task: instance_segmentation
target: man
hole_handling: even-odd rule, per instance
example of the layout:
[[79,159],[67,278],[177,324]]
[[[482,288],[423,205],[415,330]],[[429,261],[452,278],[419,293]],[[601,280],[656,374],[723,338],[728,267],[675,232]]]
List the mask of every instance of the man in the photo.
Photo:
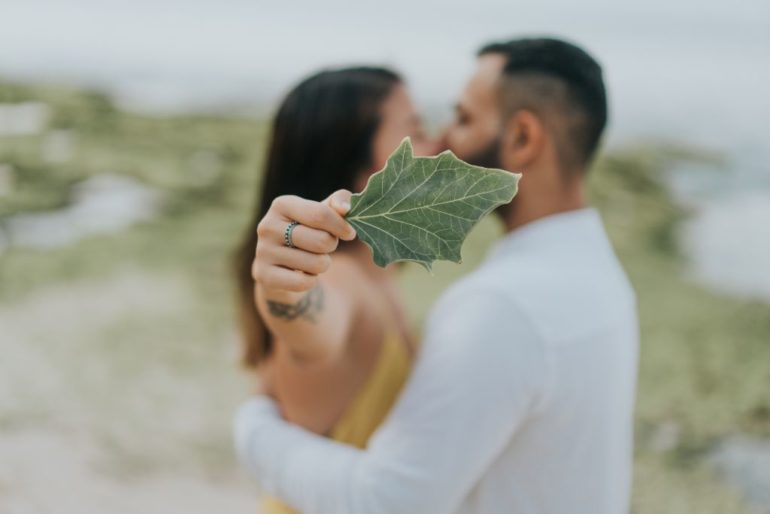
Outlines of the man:
[[632,416],[636,377],[638,326],[633,292],[613,252],[597,212],[585,206],[585,175],[607,120],[606,98],[600,67],[587,53],[568,43],[552,39],[523,39],[487,46],[479,52],[478,67],[458,102],[456,122],[446,131],[446,144],[461,158],[476,164],[523,172],[519,194],[512,203],[498,211],[508,231],[481,267],[445,292],[430,315],[421,352],[411,378],[390,416],[362,451],[322,438],[282,421],[273,402],[260,396],[245,403],[235,420],[237,454],[265,488],[305,514],[465,513],[618,514],[628,511],[632,458]]

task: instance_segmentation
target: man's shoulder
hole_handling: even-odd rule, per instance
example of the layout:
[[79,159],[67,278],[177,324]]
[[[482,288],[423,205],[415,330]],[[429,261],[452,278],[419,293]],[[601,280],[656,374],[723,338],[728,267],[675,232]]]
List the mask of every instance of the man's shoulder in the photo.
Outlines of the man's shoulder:
[[[509,276],[504,280],[495,280],[494,273],[490,273],[488,266],[482,266],[450,285],[442,294],[431,310],[431,318],[450,316],[463,312],[470,307],[481,302],[486,304],[491,302],[495,307],[495,311],[504,311],[510,313],[519,309],[518,292],[510,287],[512,281]],[[489,312],[490,316],[500,315],[500,312]]]
[[439,300],[439,304],[446,298],[457,300],[461,298],[476,294],[505,294],[505,288],[495,284],[490,278],[489,274],[482,267],[464,276],[450,285],[443,293]]
[[485,294],[501,297],[518,304],[518,299],[527,297],[526,289],[533,287],[549,287],[548,277],[553,275],[543,264],[526,256],[521,256],[495,261],[486,261],[476,269],[454,283],[443,293],[441,298],[450,297],[456,300],[464,297]]
[[493,306],[492,317],[510,317],[527,323],[546,340],[560,340],[567,334],[575,334],[601,330],[601,326],[618,318],[625,318],[635,310],[635,295],[622,269],[611,260],[606,258],[603,262],[582,262],[567,255],[562,259],[542,259],[537,255],[520,254],[486,262],[481,266],[449,287],[436,304],[433,313],[438,318],[460,314],[475,303],[481,302]]

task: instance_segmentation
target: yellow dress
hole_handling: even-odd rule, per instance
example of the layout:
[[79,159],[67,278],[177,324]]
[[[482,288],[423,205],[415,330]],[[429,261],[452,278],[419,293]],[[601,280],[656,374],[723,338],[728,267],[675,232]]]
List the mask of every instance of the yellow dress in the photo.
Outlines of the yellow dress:
[[[360,448],[365,448],[369,438],[385,418],[395,401],[409,374],[411,366],[411,358],[406,346],[396,331],[392,331],[385,337],[377,362],[363,387],[357,394],[340,419],[330,432],[330,438]],[[275,498],[267,497],[262,500],[258,514],[297,514],[294,510]]]

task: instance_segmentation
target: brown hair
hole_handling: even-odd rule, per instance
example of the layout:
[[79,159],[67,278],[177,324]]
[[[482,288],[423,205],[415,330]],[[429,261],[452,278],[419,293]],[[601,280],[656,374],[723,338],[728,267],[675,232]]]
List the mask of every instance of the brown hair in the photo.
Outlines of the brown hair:
[[254,296],[254,284],[251,272],[257,241],[257,225],[267,212],[273,200],[280,195],[294,195],[313,200],[320,201],[339,189],[352,189],[357,175],[371,165],[373,140],[380,123],[381,105],[401,79],[395,72],[382,68],[356,67],[321,72],[309,77],[294,88],[283,101],[274,119],[271,139],[254,213],[241,242],[236,249],[233,262],[234,277],[237,285],[238,317],[244,343],[241,361],[246,368],[255,368],[270,354],[273,344],[272,337],[259,315]]

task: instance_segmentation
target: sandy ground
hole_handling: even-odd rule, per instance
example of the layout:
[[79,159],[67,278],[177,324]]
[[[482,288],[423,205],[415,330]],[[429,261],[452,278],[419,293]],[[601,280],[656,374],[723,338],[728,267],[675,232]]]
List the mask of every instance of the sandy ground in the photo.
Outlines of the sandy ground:
[[122,513],[164,514],[171,513],[254,512],[255,501],[246,484],[231,479],[219,481],[200,475],[178,473],[151,474],[143,477],[122,480],[101,472],[98,464],[100,460],[99,449],[88,441],[74,435],[41,430],[2,434],[0,442],[0,514],[43,514]]
[[242,386],[229,358],[218,355],[225,350],[191,349],[187,360],[176,357],[185,349],[168,342],[169,328],[188,316],[190,292],[182,279],[128,271],[103,281],[57,285],[37,291],[10,305],[0,306],[0,514],[169,513],[254,512],[256,505],[256,489],[238,471],[229,448],[229,415]]

